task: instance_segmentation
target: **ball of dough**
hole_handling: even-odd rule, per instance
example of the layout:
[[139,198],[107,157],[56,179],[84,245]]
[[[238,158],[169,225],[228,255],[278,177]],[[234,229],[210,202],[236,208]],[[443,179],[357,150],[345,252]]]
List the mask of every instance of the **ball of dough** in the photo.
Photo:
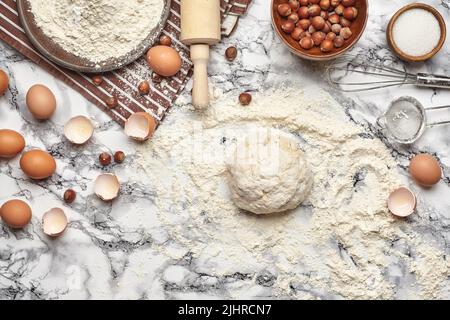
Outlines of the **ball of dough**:
[[258,129],[251,132],[239,142],[228,164],[228,181],[232,199],[236,206],[240,208],[256,214],[265,214],[282,212],[296,208],[309,196],[313,183],[312,174],[305,158],[303,151],[301,151],[295,138],[278,130],[268,129]]

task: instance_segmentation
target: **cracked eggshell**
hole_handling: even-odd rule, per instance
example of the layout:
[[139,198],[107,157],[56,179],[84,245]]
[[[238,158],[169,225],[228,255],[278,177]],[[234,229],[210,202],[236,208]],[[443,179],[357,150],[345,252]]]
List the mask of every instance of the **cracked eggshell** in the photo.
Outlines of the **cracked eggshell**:
[[416,206],[417,201],[415,196],[412,191],[405,187],[400,187],[391,193],[388,199],[388,208],[392,214],[398,217],[404,218],[409,216],[415,212]]
[[152,137],[155,131],[157,126],[157,122],[152,116],[145,112],[137,112],[139,113],[132,114],[129,118],[125,124],[125,134],[131,138],[140,141],[145,141]]
[[68,221],[67,217],[62,209],[58,208],[53,208],[47,212],[43,215],[42,220],[43,230],[45,234],[51,237],[57,237],[63,234],[67,227]]
[[94,191],[97,196],[101,199],[105,201],[110,201],[114,199],[118,196],[120,188],[120,183],[118,179],[115,175],[111,174],[102,174],[97,177],[94,186]]
[[83,116],[76,116],[68,121],[64,127],[64,134],[67,139],[74,144],[81,145],[85,143],[92,137],[94,130],[93,124],[87,117]]

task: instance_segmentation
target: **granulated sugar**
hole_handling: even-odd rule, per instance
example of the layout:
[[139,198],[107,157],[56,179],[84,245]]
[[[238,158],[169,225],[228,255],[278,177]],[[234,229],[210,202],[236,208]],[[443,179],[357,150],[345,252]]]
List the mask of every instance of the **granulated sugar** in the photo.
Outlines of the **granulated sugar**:
[[[394,218],[386,209],[386,199],[391,191],[404,183],[397,171],[397,166],[389,151],[380,140],[371,137],[360,127],[350,122],[341,107],[326,94],[314,88],[310,91],[284,89],[255,94],[251,106],[243,107],[236,103],[236,97],[219,96],[205,114],[199,115],[189,110],[177,110],[165,119],[152,140],[140,150],[140,162],[148,174],[143,179],[150,184],[155,195],[157,223],[167,236],[167,245],[154,246],[162,255],[178,259],[170,248],[176,247],[189,253],[191,271],[203,278],[230,279],[208,287],[208,295],[232,298],[288,298],[311,299],[334,298],[424,298],[445,297],[445,288],[448,284],[450,266],[438,244],[418,233],[405,221]],[[236,208],[230,198],[227,184],[225,158],[240,137],[252,127],[274,127],[295,135],[311,166],[314,182],[311,194],[302,206],[291,212],[262,216],[249,214]],[[194,276],[185,280],[186,288],[197,288],[199,280]]]
[[111,58],[118,58],[124,56],[139,46],[160,21],[164,6],[164,0],[131,0],[127,1],[119,0],[31,0],[30,4],[37,24],[45,34],[67,51],[75,55],[95,63],[102,62]]
[[435,16],[429,11],[422,9],[410,9],[399,16],[393,27],[393,40],[399,49],[403,52],[411,56],[421,56],[431,52],[438,45],[441,35],[441,31],[439,23]]

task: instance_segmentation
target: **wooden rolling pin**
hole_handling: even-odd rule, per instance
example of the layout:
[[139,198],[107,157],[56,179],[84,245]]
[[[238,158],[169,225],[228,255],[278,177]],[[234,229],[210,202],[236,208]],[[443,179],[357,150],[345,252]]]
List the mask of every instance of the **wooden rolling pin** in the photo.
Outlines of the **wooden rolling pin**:
[[209,94],[207,68],[209,60],[209,54],[210,46],[220,42],[221,38],[221,27],[220,0],[181,0],[181,40],[185,45],[190,45],[191,51],[191,59],[194,64],[194,69],[192,99],[194,107],[198,109],[203,109],[209,106]]

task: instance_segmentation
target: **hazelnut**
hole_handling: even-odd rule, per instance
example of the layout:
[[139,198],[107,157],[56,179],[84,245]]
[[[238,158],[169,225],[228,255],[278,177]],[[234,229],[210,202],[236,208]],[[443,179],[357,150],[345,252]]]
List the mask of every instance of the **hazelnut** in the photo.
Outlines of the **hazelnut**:
[[339,24],[333,24],[331,27],[331,31],[335,33],[337,35],[339,34],[342,28],[343,27]]
[[328,11],[321,11],[320,15],[324,20],[328,20],[329,16],[329,15]]
[[317,4],[321,1],[319,0],[309,0],[309,3],[312,4]]
[[309,12],[308,7],[300,7],[299,11],[298,9],[298,14],[301,19],[305,19],[309,18]]
[[299,0],[300,5],[303,6],[308,6],[309,4],[309,0]]
[[309,32],[305,31],[303,31],[300,35],[300,39],[304,38],[305,37],[311,37],[311,34]]
[[351,25],[351,21],[343,17],[341,17],[340,20],[340,22],[339,22],[342,27],[350,27]]
[[300,4],[299,0],[289,0],[289,4],[292,10],[293,11],[297,11],[299,9],[300,5]]
[[296,13],[292,13],[292,14],[288,16],[288,20],[290,20],[294,22],[295,23],[297,23],[299,20],[299,15]]
[[329,16],[328,21],[332,24],[338,24],[340,20],[340,19],[339,15],[335,14],[333,14]]
[[325,33],[329,33],[331,30],[331,26],[332,26],[330,22],[328,21],[326,21],[324,28],[321,30]]
[[244,92],[239,95],[239,101],[242,106],[246,106],[250,104],[252,100],[252,97],[250,93]]
[[141,95],[145,95],[149,94],[150,90],[150,86],[148,82],[149,81],[141,81],[138,86],[138,90]]
[[308,29],[308,32],[312,34],[316,32],[317,31],[314,27],[314,26],[311,25]]
[[327,32],[326,39],[333,40],[338,36],[333,32],[329,32],[328,34]]
[[295,28],[295,23],[291,20],[286,20],[282,23],[281,27],[284,32],[290,34]]
[[358,14],[358,10],[354,7],[348,7],[344,9],[343,14],[344,18],[350,20],[354,20],[357,16]]
[[324,28],[325,24],[325,20],[321,17],[319,16],[315,16],[317,17],[312,18],[311,23],[313,27],[317,30],[322,30]]
[[289,16],[292,12],[292,10],[289,4],[285,3],[283,4],[278,5],[278,12],[280,16],[285,17]]
[[300,41],[300,46],[304,49],[308,50],[312,48],[314,45],[313,41],[311,37],[303,37]]
[[348,39],[352,36],[352,32],[349,27],[344,27],[346,28],[342,28],[340,32],[340,36],[344,38],[344,39]]
[[321,10],[320,6],[316,4],[312,4],[308,9],[309,15],[312,17],[320,15]]
[[298,27],[297,26],[291,34],[291,36],[294,40],[299,41],[301,37],[301,34],[304,32],[302,28]]
[[111,96],[107,98],[105,102],[107,106],[111,109],[113,109],[117,107],[118,105],[118,101],[116,97],[115,96]]
[[170,46],[172,45],[172,41],[170,37],[166,35],[162,35],[159,39],[159,44],[165,46]]
[[329,9],[331,5],[330,0],[320,0],[319,5],[320,6],[322,10],[327,10]]
[[356,0],[342,0],[342,2],[341,2],[343,6],[347,7],[354,6],[356,2]]
[[335,13],[339,15],[343,15],[343,12],[345,8],[342,4],[339,4],[335,9]]
[[97,86],[100,86],[103,82],[103,77],[100,75],[94,75],[92,78],[93,83]]
[[331,7],[336,7],[340,4],[341,0],[331,0],[330,3]]
[[336,37],[333,42],[335,47],[338,48],[342,47],[343,46],[345,41],[343,37],[339,36],[336,36]]
[[238,54],[237,48],[233,46],[231,46],[227,48],[225,52],[225,56],[228,61],[234,61],[237,56],[237,52]]
[[106,166],[110,164],[111,162],[112,157],[111,156],[109,153],[104,152],[99,155],[99,161],[102,166]]
[[322,41],[321,46],[320,48],[322,52],[329,52],[333,49],[334,45],[333,46],[333,41],[329,39],[326,39]]
[[65,202],[65,203],[69,204],[74,202],[76,198],[76,192],[72,189],[67,189],[64,193],[63,198]]
[[297,24],[297,26],[303,29],[303,30],[307,30],[310,27],[311,23],[309,19],[301,19]]
[[318,31],[318,32],[313,33],[311,37],[315,46],[319,46],[325,39],[326,38],[326,34],[322,32]]
[[119,164],[124,162],[125,158],[125,156],[124,152],[120,151],[116,151],[118,152],[115,152],[114,157],[114,161]]

